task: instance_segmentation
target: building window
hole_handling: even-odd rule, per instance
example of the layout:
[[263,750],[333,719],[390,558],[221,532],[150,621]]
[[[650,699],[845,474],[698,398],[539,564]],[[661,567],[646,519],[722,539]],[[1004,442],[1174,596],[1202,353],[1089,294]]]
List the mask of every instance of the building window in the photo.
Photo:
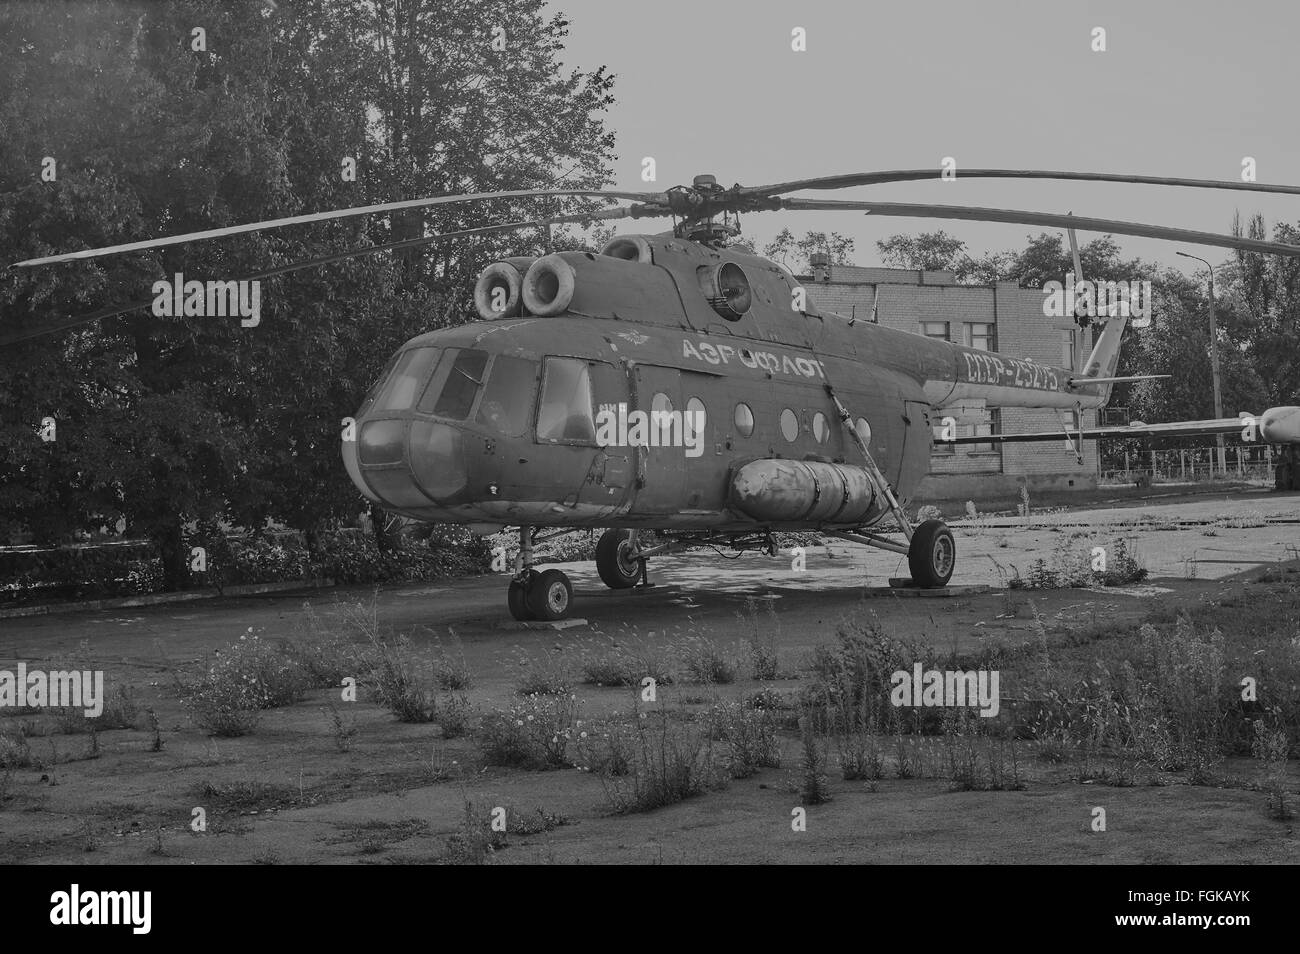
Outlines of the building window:
[[[1000,433],[1000,411],[996,409],[984,411],[984,419],[973,423],[958,423],[953,426],[952,436],[964,438],[983,436]],[[932,427],[934,438],[932,449],[932,456],[954,456],[958,450],[958,445],[940,442],[944,428],[941,424]],[[962,454],[991,454],[999,452],[995,442],[959,445]]]
[[737,430],[742,436],[747,437],[752,435],[754,428],[754,418],[751,408],[743,402],[736,405],[734,417],[734,422]]
[[945,341],[949,339],[949,326],[947,322],[923,322],[920,324],[921,332],[925,337],[940,339]]
[[[1000,412],[997,408],[985,412],[986,416],[984,421],[969,425],[967,432],[970,436],[986,436],[998,432],[1000,428]],[[997,446],[992,442],[967,445],[971,454],[990,454],[997,452]]]
[[[956,450],[956,446],[952,444],[940,442],[944,435],[943,433],[945,429],[944,425],[941,424],[932,426],[933,439],[931,451],[932,456],[951,456],[955,454]],[[951,436],[960,436],[961,428],[954,426]]]
[[789,442],[793,442],[797,439],[799,432],[799,424],[797,416],[793,410],[787,408],[782,411],[780,418],[780,423],[781,431],[785,439]]
[[967,346],[974,349],[990,351],[996,350],[995,335],[995,326],[991,323],[966,323],[965,328]]

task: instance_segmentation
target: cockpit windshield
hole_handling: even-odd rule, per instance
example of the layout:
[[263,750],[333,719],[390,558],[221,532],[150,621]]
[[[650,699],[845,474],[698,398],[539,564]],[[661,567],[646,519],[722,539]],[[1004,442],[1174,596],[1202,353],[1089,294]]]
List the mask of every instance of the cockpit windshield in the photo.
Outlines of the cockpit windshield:
[[537,391],[538,364],[535,360],[499,355],[491,359],[486,351],[475,349],[414,348],[400,353],[390,362],[389,369],[376,385],[367,407],[374,411],[408,411],[414,407],[418,412],[451,421],[463,421],[471,418],[504,436],[521,437],[527,434]]
[[419,387],[424,381],[439,353],[438,348],[414,348],[400,353],[374,403],[372,411],[395,411],[408,410],[414,403]]

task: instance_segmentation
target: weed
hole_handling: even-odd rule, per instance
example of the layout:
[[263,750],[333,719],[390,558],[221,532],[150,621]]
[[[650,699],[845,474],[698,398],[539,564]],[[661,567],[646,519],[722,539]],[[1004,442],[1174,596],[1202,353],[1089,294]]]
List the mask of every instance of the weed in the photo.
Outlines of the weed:
[[825,770],[825,759],[824,754],[811,727],[811,718],[806,718],[802,737],[802,750],[799,773],[799,782],[797,789],[804,805],[822,804],[831,800],[831,795]]
[[379,701],[403,723],[427,723],[437,720],[436,699],[427,687],[421,673],[422,662],[413,651],[409,640],[404,636],[392,642],[377,641],[373,644],[375,664],[373,674]]
[[615,812],[621,814],[650,811],[663,806],[679,802],[725,784],[710,736],[699,731],[683,720],[674,720],[665,709],[633,710],[630,770],[624,775],[602,775],[601,780],[608,801]]
[[1253,722],[1254,731],[1252,754],[1261,762],[1261,786],[1268,795],[1268,809],[1273,818],[1284,821],[1293,817],[1294,811],[1287,803],[1287,768],[1289,744],[1285,731],[1279,727],[1268,727],[1263,719]]
[[752,776],[762,767],[780,767],[780,746],[776,734],[775,719],[765,710],[747,708],[737,701],[716,705],[708,715],[711,732],[727,744],[726,765],[732,777],[737,779]]
[[729,684],[735,681],[739,667],[733,655],[725,652],[710,639],[699,635],[690,635],[680,642],[679,649],[684,665],[692,680],[698,684],[715,685]]
[[532,769],[549,769],[565,767],[571,764],[568,753],[569,745],[582,730],[582,720],[578,718],[580,707],[576,697],[533,694],[504,711],[496,711],[486,714],[480,723],[477,740],[485,764]]
[[339,752],[346,752],[350,750],[358,732],[355,716],[351,714],[345,715],[335,706],[331,704],[328,709],[335,746]]

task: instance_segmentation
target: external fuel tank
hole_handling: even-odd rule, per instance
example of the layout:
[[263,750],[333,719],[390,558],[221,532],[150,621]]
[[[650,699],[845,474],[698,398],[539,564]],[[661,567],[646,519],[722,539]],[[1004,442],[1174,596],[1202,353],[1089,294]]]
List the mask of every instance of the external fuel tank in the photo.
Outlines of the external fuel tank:
[[730,483],[729,500],[731,506],[755,519],[780,523],[789,522],[856,523],[866,521],[875,501],[876,491],[868,472],[862,467],[818,461],[803,461],[784,459],[763,459],[749,462],[735,472]]

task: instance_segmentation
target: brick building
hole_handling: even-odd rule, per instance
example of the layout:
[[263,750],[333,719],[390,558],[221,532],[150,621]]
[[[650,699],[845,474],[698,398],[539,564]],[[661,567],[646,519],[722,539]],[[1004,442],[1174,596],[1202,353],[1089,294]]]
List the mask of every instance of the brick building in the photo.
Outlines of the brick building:
[[[1080,331],[1071,318],[1050,318],[1043,314],[1043,290],[1023,288],[1013,281],[988,286],[957,284],[953,273],[827,264],[823,256],[813,256],[812,275],[801,277],[819,309],[859,320],[873,320],[890,327],[1061,367],[1076,368],[1092,349],[1091,331]],[[1100,467],[1095,440],[1082,443],[1082,463],[1065,447],[1064,433],[1060,442],[934,446],[930,473],[915,499],[955,499],[1018,493],[1023,484],[1032,491],[1096,487]],[[1061,430],[1061,418],[1055,410],[1003,408],[954,413],[959,435]],[[1081,417],[1084,428],[1096,425],[1096,411],[1085,411]],[[1073,429],[1080,423],[1069,414],[1065,416]]]

